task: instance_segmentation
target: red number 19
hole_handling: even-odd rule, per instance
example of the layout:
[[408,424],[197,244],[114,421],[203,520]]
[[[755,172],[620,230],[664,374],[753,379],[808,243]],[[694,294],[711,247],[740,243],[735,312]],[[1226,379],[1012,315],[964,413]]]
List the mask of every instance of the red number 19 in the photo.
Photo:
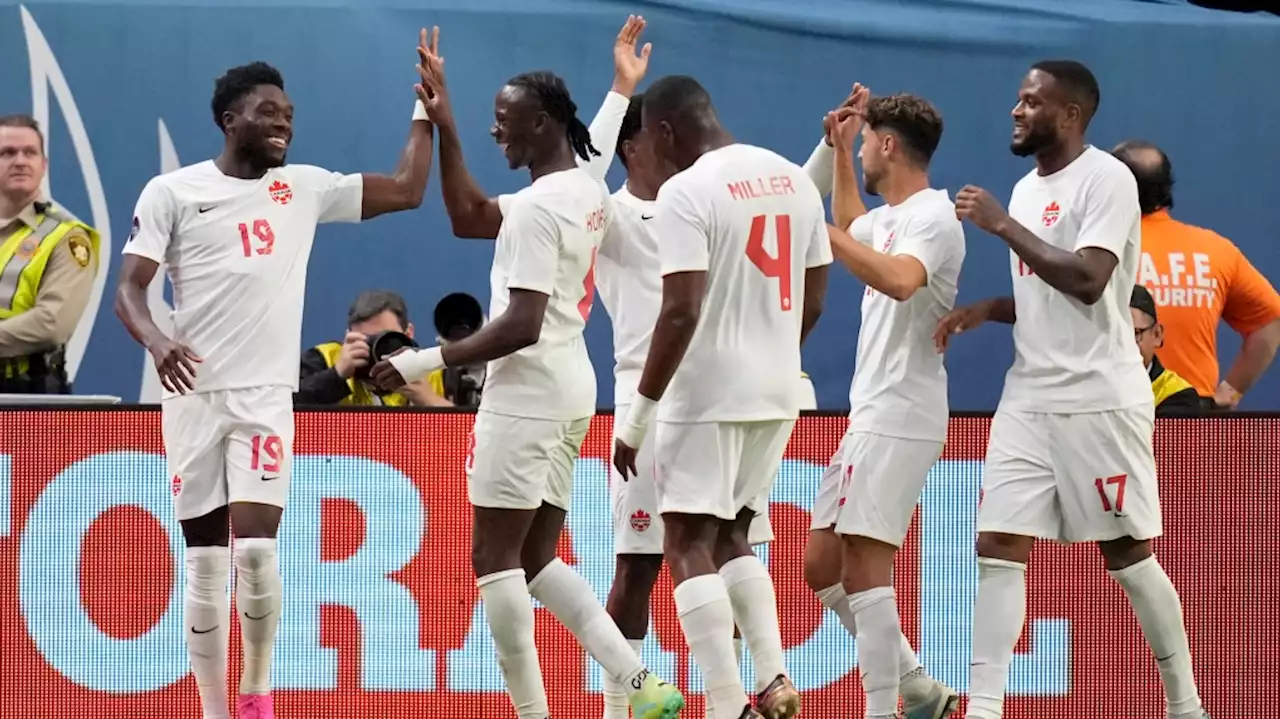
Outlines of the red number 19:
[[767,215],[758,215],[753,218],[746,248],[746,257],[767,277],[779,279],[780,303],[781,311],[788,312],[792,309],[792,294],[791,219],[789,215],[781,215],[773,217],[777,242],[777,255],[769,255],[764,246]]
[[283,453],[283,447],[281,437],[274,435],[255,435],[251,441],[251,471],[280,472]]
[[[264,219],[257,219],[252,221],[252,238],[250,232],[250,224],[240,223],[238,227],[242,243],[243,252],[245,257],[250,257],[254,255],[272,255],[275,238],[273,231],[268,221]],[[252,241],[254,237],[261,245],[255,248]]]

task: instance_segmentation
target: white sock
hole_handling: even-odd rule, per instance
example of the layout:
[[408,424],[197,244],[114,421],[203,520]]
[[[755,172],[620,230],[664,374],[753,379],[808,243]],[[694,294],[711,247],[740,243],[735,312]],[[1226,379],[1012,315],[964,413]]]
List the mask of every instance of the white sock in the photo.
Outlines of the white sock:
[[[607,671],[602,671],[603,685],[604,709],[603,719],[628,719],[630,707],[627,694],[623,688],[621,680]],[[643,639],[628,639],[627,641],[632,650],[639,656],[644,642]]]
[[[922,667],[905,634],[901,634],[898,652],[899,675],[901,683],[900,691],[905,696],[911,696],[913,688],[927,692],[932,683],[921,685],[916,680],[927,679],[927,675],[918,672]],[[853,610],[842,584],[836,584],[817,592],[817,596],[822,604],[837,615],[841,623],[851,636],[857,637],[857,625]]]
[[[741,637],[734,636],[733,643],[735,656],[739,669],[739,677],[741,677],[741,669],[743,653],[743,641]],[[717,719],[712,707],[709,696],[705,689],[705,680],[704,683],[704,693],[705,715],[706,719]],[[730,719],[737,719],[737,717],[730,717]]]
[[282,584],[278,564],[276,539],[263,538],[238,538],[233,541],[237,580],[236,601],[241,629],[244,664],[239,689],[240,694],[270,694],[270,668],[273,645],[279,623],[282,603]]
[[748,704],[736,659],[733,654],[734,611],[722,577],[716,573],[688,578],[677,586],[674,592],[674,598],[681,626],[691,653],[703,673],[709,705],[717,717],[737,718]]
[[224,546],[186,547],[185,565],[184,612],[186,645],[191,667],[198,689],[204,719],[231,719],[227,696],[228,650],[230,615],[227,587],[230,571],[229,548]]
[[602,667],[606,673],[618,677],[624,692],[630,697],[640,690],[648,672],[611,617],[597,599],[593,589],[584,578],[556,557],[529,584],[529,592],[555,616]]
[[512,569],[489,574],[477,579],[487,623],[494,639],[500,667],[511,699],[519,719],[547,719],[549,710],[534,639],[534,613],[523,569]]
[[1154,556],[1125,568],[1109,572],[1125,591],[1149,645],[1156,656],[1166,696],[1168,716],[1175,717],[1186,715],[1198,716],[1202,709],[1192,669],[1192,664],[1179,596],[1174,586]]
[[902,635],[894,591],[891,587],[878,587],[850,595],[848,603],[856,618],[857,634],[857,659],[866,696],[866,716],[870,719],[893,718],[898,708],[899,667],[898,657]]
[[750,555],[730,560],[719,569],[732,604],[735,619],[742,636],[751,652],[756,675],[756,692],[764,691],[779,675],[786,675],[774,586],[766,568],[756,556]]
[[995,559],[978,557],[979,582],[974,610],[973,633],[973,653],[970,674],[970,695],[966,719],[1001,719],[1009,669],[1015,646],[1024,626],[1026,613],[1025,564]]

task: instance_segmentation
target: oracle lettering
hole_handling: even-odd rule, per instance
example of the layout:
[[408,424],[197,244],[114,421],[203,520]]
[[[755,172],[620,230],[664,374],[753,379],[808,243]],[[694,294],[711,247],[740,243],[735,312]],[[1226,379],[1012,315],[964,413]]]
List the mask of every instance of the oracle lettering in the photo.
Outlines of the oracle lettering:
[[729,183],[727,187],[733,200],[757,199],[772,196],[795,194],[791,178],[787,176],[773,176],[768,178],[758,178]]
[[[423,547],[427,518],[421,493],[411,479],[391,466],[358,456],[297,456],[288,521],[281,526],[281,562],[287,588],[272,673],[275,686],[283,690],[336,691],[339,650],[320,645],[321,606],[348,607],[360,622],[361,690],[380,692],[436,690],[437,651],[420,647],[434,642],[419,636],[420,609],[410,591],[390,576],[403,569]],[[164,580],[171,588],[163,615],[142,634],[122,639],[103,633],[81,604],[80,553],[87,530],[99,516],[120,505],[142,508],[167,530],[168,551],[176,558],[184,552],[168,493],[165,459],[149,452],[111,452],[88,457],[66,468],[47,484],[23,519],[6,520],[12,459],[0,454],[0,537],[7,527],[20,527],[18,581],[20,610],[33,645],[52,669],[83,688],[114,693],[157,691],[182,680],[188,673],[181,619],[181,561]],[[931,675],[965,692],[972,647],[971,621],[977,576],[974,552],[975,512],[955,512],[955,506],[978,506],[982,461],[943,461],[931,471],[920,504],[920,617],[918,654]],[[603,458],[583,458],[576,464],[573,500],[567,526],[577,567],[603,602],[613,579],[612,543],[597,541],[611,532],[608,468]],[[1014,656],[1008,692],[1018,695],[1065,696],[1070,684],[1071,630],[1065,618],[1028,618],[1032,651]],[[824,612],[819,626],[799,644],[785,649],[795,685],[803,691],[823,688],[847,677],[856,667],[852,641],[832,612]],[[462,692],[502,692],[503,682],[481,604],[475,603],[461,648],[447,652],[447,689]],[[321,562],[321,501],[338,498],[354,504],[364,517],[363,541],[347,558]],[[784,460],[770,500],[809,512],[824,466],[800,460]],[[653,630],[641,653],[650,671],[673,679],[679,664],[675,653],[662,649]],[[583,654],[588,691],[601,692],[601,669]],[[687,680],[690,691],[702,691],[701,671],[690,661]],[[751,662],[744,662],[744,682],[752,684]],[[768,565],[768,546],[756,550]],[[101,481],[122,475],[134,481]]]
[[[408,476],[372,459],[338,456],[301,456],[296,459],[289,518],[281,528],[281,569],[285,582],[283,617],[272,668],[275,687],[285,690],[332,690],[337,688],[337,651],[319,645],[319,607],[324,605],[349,607],[361,621],[362,689],[373,691],[425,691],[434,689],[435,652],[418,648],[419,609],[406,588],[388,577],[415,557],[426,529],[421,496]],[[89,689],[115,693],[157,691],[180,681],[188,674],[181,619],[182,561],[174,561],[168,605],[159,620],[139,636],[123,639],[106,635],[87,614],[80,600],[79,557],[84,536],[93,521],[116,506],[134,506],[147,512],[167,529],[168,549],[173,558],[184,554],[169,496],[165,460],[160,455],[137,452],[111,452],[86,458],[65,469],[48,483],[26,516],[19,549],[18,587],[20,607],[32,643],[50,666],[72,682]],[[328,496],[355,502],[365,516],[365,540],[349,558],[332,562],[320,562],[320,500]],[[131,481],[102,481],[103,477],[119,477],[124,466]]]

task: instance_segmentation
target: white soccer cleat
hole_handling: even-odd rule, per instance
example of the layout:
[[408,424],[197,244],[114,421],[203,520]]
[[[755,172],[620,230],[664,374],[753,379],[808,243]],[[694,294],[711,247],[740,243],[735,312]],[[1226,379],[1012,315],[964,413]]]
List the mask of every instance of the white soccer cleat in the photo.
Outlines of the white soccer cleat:
[[902,711],[903,719],[948,719],[958,707],[959,695],[954,690],[929,676],[922,667],[901,681]]

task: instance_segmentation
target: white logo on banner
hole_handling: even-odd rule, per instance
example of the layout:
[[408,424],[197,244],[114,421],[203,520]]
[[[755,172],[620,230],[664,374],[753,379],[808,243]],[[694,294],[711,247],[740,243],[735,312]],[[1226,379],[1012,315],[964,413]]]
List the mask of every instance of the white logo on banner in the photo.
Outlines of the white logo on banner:
[[[112,255],[111,224],[103,186],[85,127],[65,77],[48,43],[26,6],[19,6],[28,50],[32,95],[32,114],[45,130],[46,157],[51,151],[49,93],[51,88],[66,125],[84,180],[91,213],[91,223],[100,234],[100,249],[99,270],[95,278],[87,306],[67,346],[67,377],[74,381],[89,341],[100,304]],[[46,198],[52,198],[50,191],[50,177],[46,175],[42,189]]]

